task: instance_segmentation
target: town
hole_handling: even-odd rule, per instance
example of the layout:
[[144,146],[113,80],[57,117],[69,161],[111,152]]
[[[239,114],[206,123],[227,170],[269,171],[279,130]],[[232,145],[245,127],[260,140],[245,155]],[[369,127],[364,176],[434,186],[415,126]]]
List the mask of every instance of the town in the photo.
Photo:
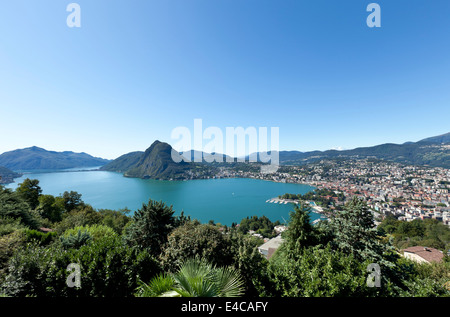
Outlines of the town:
[[[376,159],[341,158],[339,159],[326,159],[300,166],[281,166],[277,172],[265,174],[256,171],[223,168],[215,177],[241,177],[254,178],[278,182],[299,183],[308,184],[319,189],[327,189],[333,191],[337,196],[326,197],[333,200],[332,209],[336,208],[355,196],[363,198],[374,212],[382,217],[390,214],[395,216],[400,220],[411,221],[418,218],[423,219],[431,218],[437,219],[450,227],[450,170],[445,168],[407,165]],[[345,200],[339,200],[337,194],[344,194]]]

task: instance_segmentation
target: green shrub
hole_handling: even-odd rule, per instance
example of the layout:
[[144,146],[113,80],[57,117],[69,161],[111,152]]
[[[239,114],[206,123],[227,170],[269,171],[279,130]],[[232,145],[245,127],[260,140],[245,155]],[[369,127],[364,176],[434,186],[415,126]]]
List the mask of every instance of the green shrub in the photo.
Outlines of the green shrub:
[[[160,273],[158,262],[145,251],[140,251],[126,246],[119,237],[105,237],[82,246],[78,249],[65,249],[59,244],[53,244],[48,247],[42,247],[35,243],[29,244],[20,250],[10,259],[6,276],[0,287],[0,293],[15,297],[31,296],[70,297],[76,296],[85,297],[124,297],[133,295],[138,285],[136,281],[140,280],[148,282],[153,276]],[[72,263],[80,265],[81,288],[68,287],[66,281],[71,272],[67,271],[67,266]]]
[[71,234],[65,235],[60,237],[60,241],[64,249],[70,249],[72,248],[77,249],[84,245],[88,243],[92,240],[92,236],[86,231],[78,230],[76,234]]
[[78,226],[74,228],[66,230],[63,235],[65,237],[78,234],[79,231],[86,232],[91,236],[93,240],[97,240],[104,237],[113,237],[117,236],[116,232],[111,228],[107,226],[103,225],[93,224],[95,225]]
[[7,235],[17,230],[25,228],[27,228],[22,224],[20,219],[15,219],[11,217],[0,217],[0,236]]
[[27,229],[24,231],[26,238],[26,242],[29,242],[36,241],[41,245],[47,245],[53,241],[56,237],[58,235],[54,232],[52,232],[44,233],[37,230],[31,229]]
[[9,259],[13,256],[14,252],[25,244],[25,235],[23,230],[17,230],[9,234],[0,237],[0,281],[6,269]]

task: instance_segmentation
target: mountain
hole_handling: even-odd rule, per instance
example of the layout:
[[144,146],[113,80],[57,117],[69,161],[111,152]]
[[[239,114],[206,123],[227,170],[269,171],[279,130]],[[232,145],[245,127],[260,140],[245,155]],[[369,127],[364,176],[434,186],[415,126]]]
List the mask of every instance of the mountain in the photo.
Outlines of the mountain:
[[144,152],[140,151],[134,151],[136,152],[131,152],[123,155],[108,163],[100,168],[100,170],[109,171],[121,172],[123,173],[127,171],[139,162],[144,154]]
[[230,156],[218,153],[212,152],[214,153],[208,153],[200,151],[194,150],[184,152],[180,152],[180,155],[188,160],[192,161],[190,162],[195,162],[196,157],[200,157],[202,158],[202,162],[206,163],[207,162],[211,163],[214,159],[218,160],[221,162],[230,162],[235,160],[236,159],[230,157]]
[[309,162],[316,161],[325,158],[335,158],[339,157],[344,158],[348,157],[357,158],[365,158],[372,157],[406,164],[419,165],[427,165],[435,167],[439,167],[450,168],[450,133],[421,140],[417,142],[407,142],[403,144],[397,144],[389,143],[368,147],[362,147],[349,150],[336,151],[335,150],[304,152],[286,151],[279,151],[280,164],[289,165],[305,164]]
[[[175,152],[170,145],[156,140],[145,152],[132,152],[121,156],[99,169],[104,170],[121,172],[128,177],[133,177],[157,179],[188,179],[215,176],[222,166],[235,167],[243,171],[251,165],[235,162],[231,164],[226,162],[227,155],[217,154],[224,159],[222,163],[206,163],[204,158],[211,158],[213,154],[193,150],[182,153]],[[402,144],[388,143],[370,147],[362,147],[349,150],[336,150],[301,152],[297,151],[278,151],[280,165],[298,165],[310,163],[321,159],[334,158],[375,158],[407,164],[422,165],[450,168],[450,144],[447,140],[448,134],[426,139],[416,142],[406,142]],[[203,157],[203,162],[193,162],[195,155]],[[256,153],[260,163],[262,153]],[[192,162],[185,162],[182,158],[189,158]],[[172,159],[172,152],[176,159],[177,163]],[[249,162],[249,155],[244,159]],[[255,153],[250,156],[254,157]]]
[[[182,157],[178,152],[174,151],[170,145],[166,143],[157,140],[144,152],[133,152],[123,155],[101,168],[103,170],[123,172],[125,177],[131,177],[157,179],[184,179],[188,178],[187,174],[194,165],[191,163],[184,162]],[[171,158],[173,154],[174,159]]]
[[418,143],[425,143],[444,144],[450,144],[450,132],[445,134],[437,136],[424,139],[419,141]]
[[14,172],[7,168],[2,166],[0,166],[0,184],[5,184],[14,182],[14,178],[16,178],[21,176],[23,175],[15,172]]
[[156,140],[143,154],[138,162],[131,167],[124,175],[128,177],[134,177],[156,179],[181,179],[185,177],[184,173],[189,170],[190,164],[183,161],[181,156],[178,152],[174,151],[170,145]]
[[94,157],[85,153],[76,153],[68,151],[62,152],[49,151],[38,147],[34,146],[32,147],[6,152],[0,155],[0,166],[3,166],[15,171],[32,170],[64,169],[80,167],[87,167],[102,166],[108,163],[110,160]]

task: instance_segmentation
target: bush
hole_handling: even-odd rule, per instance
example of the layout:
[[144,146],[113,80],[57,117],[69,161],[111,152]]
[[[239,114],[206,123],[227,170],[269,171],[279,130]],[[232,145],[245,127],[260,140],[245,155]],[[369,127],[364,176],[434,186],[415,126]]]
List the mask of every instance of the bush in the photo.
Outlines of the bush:
[[0,237],[0,281],[5,272],[9,259],[13,256],[14,252],[25,244],[25,235],[23,230],[18,230],[8,234]]
[[44,233],[37,230],[30,229],[26,229],[24,232],[26,237],[26,242],[30,242],[35,241],[44,246],[44,245],[48,245],[50,243],[56,238],[57,234],[53,232]]
[[[158,262],[145,251],[139,251],[124,245],[119,237],[105,237],[75,249],[66,250],[58,244],[53,244],[49,247],[44,248],[36,244],[29,244],[24,248],[19,250],[10,260],[6,277],[0,288],[0,292],[13,297],[32,296],[64,296],[121,297],[132,296],[137,286],[138,279],[146,282],[160,272]],[[72,288],[67,286],[66,281],[70,273],[67,270],[67,266],[73,262],[80,266],[81,288]]]
[[230,265],[233,261],[233,254],[231,248],[231,241],[226,235],[222,234],[216,226],[205,224],[197,224],[191,222],[177,228],[169,235],[168,240],[161,257],[163,267],[169,271],[174,272],[182,263],[185,260],[192,257],[199,256],[205,259],[214,265],[223,266]]
[[113,229],[107,226],[103,225],[93,224],[95,225],[78,226],[74,228],[69,229],[64,232],[63,237],[73,236],[78,234],[79,231],[84,232],[86,232],[91,236],[93,240],[97,240],[104,237],[112,237],[117,236],[117,235]]
[[76,234],[70,234],[65,236],[61,236],[60,239],[61,244],[63,248],[68,249],[77,249],[84,245],[88,244],[92,239],[92,236],[86,231],[78,230]]
[[0,219],[0,236],[7,235],[17,230],[25,228],[27,228],[22,224],[20,219],[15,219],[11,217],[3,217],[1,218]]
[[102,219],[101,214],[96,211],[90,206],[86,205],[78,209],[73,210],[70,212],[64,213],[61,221],[55,226],[55,230],[60,234],[64,233],[66,230],[80,226],[85,226],[89,225],[100,224]]
[[366,270],[368,263],[361,262],[355,259],[352,255],[348,255],[338,251],[334,251],[329,247],[322,249],[316,247],[306,248],[301,251],[296,258],[289,256],[287,250],[282,246],[269,261],[268,272],[269,284],[259,287],[260,296],[315,297],[356,296],[366,296],[376,291],[377,288],[370,289],[366,286],[366,282],[368,274]]

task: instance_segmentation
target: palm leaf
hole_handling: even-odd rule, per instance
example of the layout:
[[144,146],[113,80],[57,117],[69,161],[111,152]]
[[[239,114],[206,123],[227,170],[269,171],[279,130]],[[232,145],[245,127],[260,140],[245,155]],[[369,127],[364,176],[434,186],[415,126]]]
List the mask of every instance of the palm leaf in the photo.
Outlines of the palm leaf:
[[229,267],[224,267],[222,268],[217,268],[215,271],[215,284],[218,288],[219,292],[218,296],[223,297],[238,297],[243,295],[243,291],[244,283],[239,273],[236,269]]

